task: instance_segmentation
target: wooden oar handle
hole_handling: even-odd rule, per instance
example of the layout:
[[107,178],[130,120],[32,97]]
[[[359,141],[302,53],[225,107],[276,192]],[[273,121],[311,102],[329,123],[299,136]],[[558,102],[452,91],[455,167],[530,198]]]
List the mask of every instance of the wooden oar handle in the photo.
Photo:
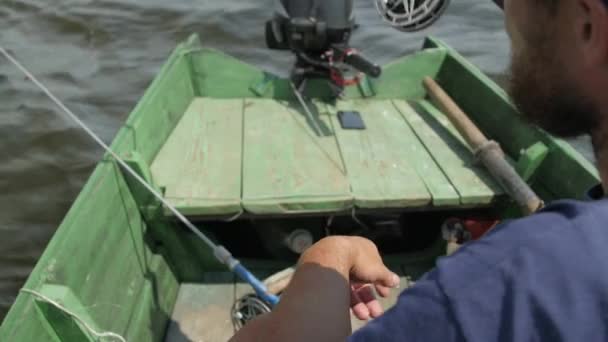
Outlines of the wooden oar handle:
[[520,206],[526,215],[532,214],[543,207],[543,202],[534,192],[530,187],[519,175],[507,161],[500,147],[496,142],[488,140],[485,136],[445,91],[430,77],[427,77],[422,81],[431,99],[440,106],[442,110],[465,139],[481,161],[495,179],[503,188]]
[[525,215],[530,215],[543,208],[544,203],[521,177],[505,158],[504,154],[498,145],[494,148],[490,146],[479,150],[477,156],[481,162],[485,165],[489,172],[501,186],[521,208]]
[[423,81],[425,88],[426,88],[431,99],[439,105],[444,113],[458,130],[472,148],[475,150],[477,149],[488,141],[486,137],[453,100],[432,78],[426,77]]

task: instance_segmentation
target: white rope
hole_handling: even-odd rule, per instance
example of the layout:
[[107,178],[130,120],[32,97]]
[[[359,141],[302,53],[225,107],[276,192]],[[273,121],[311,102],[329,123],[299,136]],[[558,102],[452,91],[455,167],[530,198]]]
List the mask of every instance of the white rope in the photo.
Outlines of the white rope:
[[235,221],[242,216],[245,212],[243,208],[241,208],[240,211],[231,217],[224,220],[224,222],[233,222]]
[[111,338],[118,341],[122,342],[126,342],[126,339],[120,335],[113,332],[99,332],[97,331],[75,313],[69,310],[62,305],[40,293],[30,289],[23,288],[19,291],[30,294],[54,306],[66,314],[74,319],[91,334],[99,339],[106,338]]
[[[201,232],[182,214],[140,176],[120,157],[107,145],[82,121],[68,108],[42,83],[18,61],[0,45],[0,53],[3,55],[23,73],[39,88],[66,114],[76,123],[100,146],[109,154],[132,176],[151,193],[164,205],[187,227],[207,245],[207,246],[216,252],[219,248],[206,236]],[[222,263],[227,264],[227,260],[220,260]]]

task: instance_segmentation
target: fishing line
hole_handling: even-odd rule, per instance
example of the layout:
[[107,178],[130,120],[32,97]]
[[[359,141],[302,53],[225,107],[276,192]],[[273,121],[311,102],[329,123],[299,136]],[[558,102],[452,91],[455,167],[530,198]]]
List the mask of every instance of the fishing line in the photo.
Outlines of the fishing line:
[[92,327],[81,317],[75,313],[69,310],[62,305],[56,301],[36,291],[27,288],[23,288],[19,290],[24,293],[27,293],[36,297],[43,301],[48,303],[52,305],[74,319],[84,327],[87,331],[98,339],[104,339],[111,338],[118,341],[122,342],[126,342],[126,339],[122,336],[116,333],[108,331],[102,332],[97,331]]
[[149,184],[106,144],[76,115],[25,67],[0,45],[0,53],[6,58],[26,76],[31,81],[54,103],[77,124],[100,146],[118,162],[124,169],[153,195],[175,215],[179,220],[211,249],[216,259],[226,266],[244,281],[250,284],[254,289],[257,295],[270,304],[275,306],[278,302],[278,297],[268,293],[263,283],[250,272],[236,259],[232,255],[225,247],[215,244],[170,203]]

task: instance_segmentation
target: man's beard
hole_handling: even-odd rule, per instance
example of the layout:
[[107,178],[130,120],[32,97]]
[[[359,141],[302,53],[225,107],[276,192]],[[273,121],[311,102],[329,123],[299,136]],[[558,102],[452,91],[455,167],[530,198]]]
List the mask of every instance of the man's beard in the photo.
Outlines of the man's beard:
[[537,125],[550,133],[560,137],[573,137],[591,133],[598,125],[599,113],[591,103],[566,77],[564,69],[553,55],[555,51],[545,42],[536,45],[532,48],[527,48],[520,54],[512,57],[510,87],[510,94],[516,106],[530,122]]

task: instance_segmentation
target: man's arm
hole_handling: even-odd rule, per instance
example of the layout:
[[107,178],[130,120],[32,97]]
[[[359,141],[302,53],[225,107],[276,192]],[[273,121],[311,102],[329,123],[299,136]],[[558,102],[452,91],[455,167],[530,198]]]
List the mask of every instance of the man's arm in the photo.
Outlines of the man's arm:
[[384,266],[374,244],[368,240],[356,237],[331,237],[322,240],[304,253],[300,259],[297,269],[289,286],[281,297],[281,301],[272,312],[251,322],[234,336],[231,341],[235,342],[250,341],[344,341],[351,333],[349,309],[351,305],[351,281],[376,284],[377,287],[398,287],[399,278]]

